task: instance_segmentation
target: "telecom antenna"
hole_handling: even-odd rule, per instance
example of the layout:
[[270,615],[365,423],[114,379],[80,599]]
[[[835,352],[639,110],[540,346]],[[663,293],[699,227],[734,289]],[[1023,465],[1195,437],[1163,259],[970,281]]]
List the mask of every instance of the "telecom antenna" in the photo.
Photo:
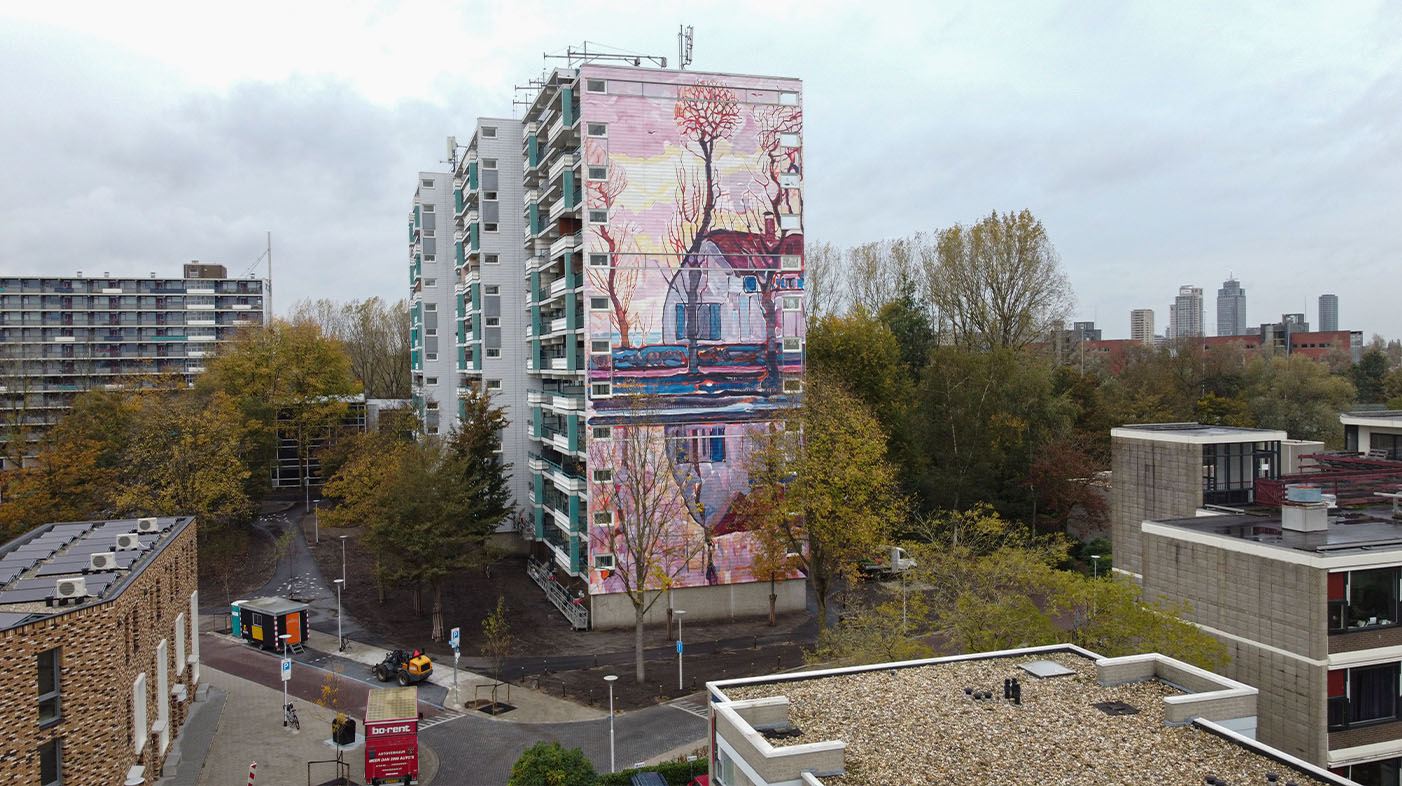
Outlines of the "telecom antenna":
[[[588,47],[589,42],[585,41],[581,49],[576,49],[571,46],[566,48],[566,54],[544,54],[545,61],[553,60],[566,60],[568,65],[572,67],[596,61],[606,61],[621,62],[626,65],[641,66],[643,61],[647,61],[661,68],[667,68],[667,57],[633,53],[589,51]],[[596,43],[596,47],[604,45]]]
[[690,25],[679,26],[678,39],[678,64],[679,70],[683,70],[692,63],[692,53],[693,47],[694,27]]
[[447,159],[443,162],[449,164],[451,173],[456,174],[456,154],[458,146],[455,135],[446,137],[446,145]]

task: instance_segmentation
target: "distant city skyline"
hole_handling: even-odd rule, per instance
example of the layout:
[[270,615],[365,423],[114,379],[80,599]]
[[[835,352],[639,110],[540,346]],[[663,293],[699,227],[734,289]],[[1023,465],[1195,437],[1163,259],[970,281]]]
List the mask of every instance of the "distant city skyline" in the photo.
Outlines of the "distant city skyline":
[[[1205,307],[1201,327],[1201,335],[1235,335],[1259,333],[1262,325],[1280,323],[1296,316],[1302,324],[1314,324],[1317,330],[1324,332],[1347,330],[1363,332],[1366,340],[1374,333],[1382,332],[1368,325],[1339,324],[1339,299],[1336,294],[1328,293],[1305,298],[1315,304],[1315,321],[1309,322],[1309,313],[1302,311],[1276,311],[1273,306],[1255,305],[1259,309],[1266,309],[1265,315],[1258,313],[1253,317],[1246,312],[1246,289],[1239,277],[1229,276],[1217,293],[1217,316],[1214,324],[1207,324]],[[1122,334],[1113,326],[1106,331],[1112,339],[1126,338],[1140,340],[1143,330],[1139,316],[1143,312],[1147,312],[1147,328],[1151,337],[1170,338],[1175,336],[1175,311],[1180,307],[1192,310],[1191,297],[1202,298],[1202,289],[1191,285],[1181,285],[1172,303],[1167,307],[1168,321],[1162,333],[1154,334],[1157,309],[1135,308],[1129,311],[1128,329]],[[1224,315],[1231,317],[1223,308],[1232,309],[1240,320],[1234,332],[1223,332]]]

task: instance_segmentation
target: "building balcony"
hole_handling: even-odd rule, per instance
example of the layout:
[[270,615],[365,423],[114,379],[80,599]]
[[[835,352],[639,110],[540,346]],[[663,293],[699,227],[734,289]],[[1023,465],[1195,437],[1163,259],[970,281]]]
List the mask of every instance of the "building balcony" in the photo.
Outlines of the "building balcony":
[[582,247],[583,243],[583,231],[576,233],[562,236],[554,241],[550,247],[550,257],[552,260],[561,255],[573,252]]
[[551,163],[548,172],[548,180],[552,182],[559,180],[561,176],[566,169],[573,169],[581,163],[581,156],[578,150],[572,150],[557,155]]
[[535,406],[540,406],[545,404],[549,399],[549,395],[543,391],[535,390],[527,391],[527,399],[528,405]]

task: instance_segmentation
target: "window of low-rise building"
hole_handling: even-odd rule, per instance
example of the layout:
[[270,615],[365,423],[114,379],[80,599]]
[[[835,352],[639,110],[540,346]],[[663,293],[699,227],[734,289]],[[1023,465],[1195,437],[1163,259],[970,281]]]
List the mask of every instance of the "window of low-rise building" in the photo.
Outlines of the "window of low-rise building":
[[1328,583],[1329,605],[1329,629],[1336,632],[1398,625],[1398,605],[1400,569],[1395,567],[1333,573],[1329,575]]
[[37,657],[39,721],[41,726],[53,724],[61,720],[61,690],[60,649],[55,648],[40,653]]
[[40,786],[62,786],[62,741],[58,739],[48,741],[39,747],[38,754],[40,769]]

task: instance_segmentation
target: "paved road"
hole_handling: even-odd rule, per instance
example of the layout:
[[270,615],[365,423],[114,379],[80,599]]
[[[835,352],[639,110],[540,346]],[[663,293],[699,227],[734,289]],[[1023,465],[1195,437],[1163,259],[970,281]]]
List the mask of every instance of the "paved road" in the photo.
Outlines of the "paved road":
[[[421,741],[437,753],[440,763],[438,782],[475,786],[499,786],[507,782],[511,766],[524,750],[538,741],[558,740],[567,748],[580,747],[599,772],[609,772],[609,728],[607,719],[548,724],[518,724],[474,714],[448,720],[421,732]],[[708,736],[708,721],[685,709],[669,705],[661,705],[615,716],[615,757],[619,770],[682,746],[694,743],[700,747]],[[698,773],[705,771],[703,761],[698,763]]]

